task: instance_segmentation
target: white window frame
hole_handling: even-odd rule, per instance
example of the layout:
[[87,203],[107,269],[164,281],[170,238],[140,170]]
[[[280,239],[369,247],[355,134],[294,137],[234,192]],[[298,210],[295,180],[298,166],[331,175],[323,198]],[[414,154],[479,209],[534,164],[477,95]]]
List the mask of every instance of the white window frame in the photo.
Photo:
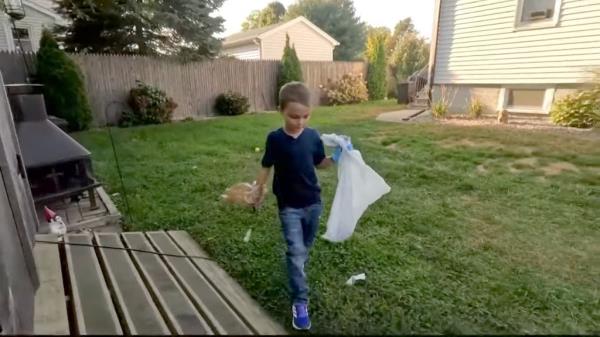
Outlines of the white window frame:
[[514,25],[514,31],[537,29],[544,28],[550,28],[555,27],[559,24],[562,5],[562,0],[555,0],[555,6],[552,20],[543,20],[536,22],[521,23],[523,13],[524,5],[525,0],[518,0],[518,4],[516,14]]
[[[18,25],[17,24],[16,29],[23,29],[27,31],[29,39],[28,39],[31,46],[31,51],[28,52],[33,53],[37,50],[35,50],[35,46],[33,44],[32,34],[32,30],[30,26],[24,26]],[[11,25],[9,25],[10,29],[9,33],[11,40],[10,44],[12,44],[12,50],[17,52],[21,51],[17,40],[14,36],[13,31],[14,27]]]
[[[526,85],[528,86],[516,85],[512,86],[501,87],[498,98],[497,110],[500,111],[506,110],[512,113],[526,113],[549,114],[553,103],[556,90],[556,88],[552,87],[545,87]],[[508,102],[509,98],[510,90],[518,90],[521,89],[545,90],[544,95],[543,106],[539,109],[529,109],[516,107],[512,108],[508,108]]]

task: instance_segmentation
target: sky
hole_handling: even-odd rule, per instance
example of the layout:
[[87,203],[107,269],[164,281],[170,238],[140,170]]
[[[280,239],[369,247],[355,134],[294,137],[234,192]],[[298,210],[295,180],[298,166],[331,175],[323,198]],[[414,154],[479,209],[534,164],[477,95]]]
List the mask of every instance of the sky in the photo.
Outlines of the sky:
[[[393,30],[396,23],[406,17],[412,17],[413,21],[417,30],[426,38],[430,38],[433,24],[434,8],[434,0],[354,0],[357,15],[366,23],[373,26],[386,26]],[[226,31],[217,37],[224,37],[237,32],[241,31],[241,24],[252,10],[259,10],[267,6],[272,0],[226,0],[217,14],[225,19],[224,27]],[[297,0],[279,0],[286,8]]]

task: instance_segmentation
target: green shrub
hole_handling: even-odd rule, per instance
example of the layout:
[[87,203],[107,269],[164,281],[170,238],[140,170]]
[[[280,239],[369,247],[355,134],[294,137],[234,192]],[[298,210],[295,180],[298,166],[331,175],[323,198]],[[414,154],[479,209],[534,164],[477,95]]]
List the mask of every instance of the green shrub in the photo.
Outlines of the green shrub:
[[278,101],[278,95],[281,87],[287,83],[296,81],[303,82],[303,77],[301,65],[295,49],[293,46],[290,46],[289,36],[286,33],[286,43],[284,48],[284,52],[281,60],[279,76],[278,77],[278,83],[276,95]]
[[475,98],[471,98],[471,99],[469,103],[469,117],[477,119],[478,118],[480,118],[483,113],[483,106],[479,99]]
[[378,41],[378,45],[375,53],[369,61],[367,80],[367,84],[369,99],[374,100],[379,100],[385,98],[387,93],[387,70],[385,50],[385,41]]
[[165,92],[155,87],[150,86],[140,81],[136,81],[137,86],[130,90],[128,101],[129,106],[133,110],[124,112],[119,123],[120,126],[125,127],[139,125],[156,124],[167,123],[171,121],[172,115],[177,105],[172,98],[168,97]]
[[215,109],[219,115],[240,115],[245,113],[249,110],[250,106],[248,98],[237,92],[229,91],[218,96],[215,103]]
[[457,93],[457,89],[453,87],[447,87],[446,85],[442,85],[435,91],[439,90],[439,98],[433,103],[431,107],[432,115],[436,118],[445,118],[448,114],[450,105],[452,104],[455,98]]
[[556,124],[564,126],[583,128],[597,127],[600,126],[600,84],[594,88],[589,90],[584,90],[574,95],[570,95],[554,103],[550,113],[552,121]]
[[432,114],[435,118],[444,118],[447,116],[448,112],[448,104],[442,100],[437,101],[432,104],[431,108]]
[[83,76],[79,68],[75,63],[66,53],[59,49],[57,42],[49,31],[44,30],[40,42],[40,48],[37,54],[37,78],[40,83],[44,85],[43,91],[46,104],[49,114],[65,119],[68,123],[69,130],[78,131],[87,129],[92,121],[91,109],[87,98]]
[[329,80],[327,86],[322,87],[325,93],[328,106],[329,105],[333,105],[352,104],[364,102],[368,100],[368,90],[362,74],[344,74],[340,80],[336,81]]

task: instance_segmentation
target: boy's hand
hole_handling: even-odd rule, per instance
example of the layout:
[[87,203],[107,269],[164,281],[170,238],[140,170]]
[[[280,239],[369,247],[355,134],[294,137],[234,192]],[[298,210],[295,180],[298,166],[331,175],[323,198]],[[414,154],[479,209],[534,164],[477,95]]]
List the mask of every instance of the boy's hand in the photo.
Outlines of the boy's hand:
[[[341,146],[337,146],[331,158],[336,164],[338,163],[342,153],[342,148]],[[348,143],[347,147],[345,148],[349,151],[353,150],[353,146],[352,143]]]
[[261,206],[264,200],[265,196],[265,189],[266,191],[265,185],[255,184],[252,191],[253,207],[257,209]]
[[256,180],[253,185],[252,194],[253,205],[255,209],[260,207],[264,199],[267,192],[266,184],[270,173],[270,168],[262,167],[260,171]]

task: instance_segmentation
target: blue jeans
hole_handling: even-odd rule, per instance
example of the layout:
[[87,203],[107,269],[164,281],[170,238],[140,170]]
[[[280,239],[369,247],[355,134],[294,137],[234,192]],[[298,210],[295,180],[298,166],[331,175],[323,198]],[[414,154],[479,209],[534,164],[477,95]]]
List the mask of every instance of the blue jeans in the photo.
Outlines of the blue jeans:
[[309,251],[315,240],[318,229],[320,216],[322,211],[322,205],[319,203],[303,208],[291,208],[287,207],[280,210],[279,215],[282,225],[283,234],[287,245],[286,260],[290,294],[293,304],[308,303],[308,296],[309,290],[306,278],[305,267],[308,261]]

